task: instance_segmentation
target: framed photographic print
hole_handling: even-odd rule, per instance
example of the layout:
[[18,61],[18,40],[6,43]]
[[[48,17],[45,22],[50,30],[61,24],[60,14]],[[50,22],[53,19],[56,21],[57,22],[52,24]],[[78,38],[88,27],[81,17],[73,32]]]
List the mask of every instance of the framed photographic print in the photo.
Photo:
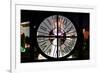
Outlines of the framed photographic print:
[[51,61],[56,61],[73,60],[89,60],[89,13],[85,13],[71,12],[66,12],[54,11],[50,11],[32,10],[23,10],[22,8],[21,13],[21,23],[20,27],[21,39],[20,37],[21,45],[20,43],[21,51],[21,63],[26,62],[31,62]]
[[11,21],[11,30],[12,28],[11,35],[12,39],[11,50],[11,71],[12,73],[28,71],[35,71],[39,69],[41,70],[44,69],[56,69],[62,67],[68,67],[87,66],[91,66],[95,64],[95,57],[94,52],[95,52],[94,48],[96,48],[91,44],[94,44],[91,39],[95,38],[94,37],[92,29],[94,28],[95,21],[95,9],[92,7],[83,7],[60,5],[46,5],[26,4],[22,4],[12,3],[12,7],[13,5],[11,12],[12,12]]

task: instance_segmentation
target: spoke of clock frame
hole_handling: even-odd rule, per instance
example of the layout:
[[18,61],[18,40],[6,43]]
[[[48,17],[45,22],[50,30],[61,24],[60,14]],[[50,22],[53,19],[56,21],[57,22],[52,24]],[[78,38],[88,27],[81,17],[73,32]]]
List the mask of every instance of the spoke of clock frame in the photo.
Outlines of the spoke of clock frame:
[[56,51],[57,46],[55,45],[53,52],[53,57],[57,56],[56,57],[58,58],[57,53],[57,49]]
[[57,60],[58,58],[58,14],[56,20],[57,18]]
[[45,34],[49,34],[48,33],[40,32],[42,31],[37,31],[37,32]]
[[[60,44],[59,48],[58,52],[59,51],[58,55],[59,54],[60,57],[60,51],[62,55],[61,49],[61,45]],[[61,42],[58,43],[61,44]]]
[[45,22],[42,22],[46,25],[44,26],[47,26],[50,31],[49,32],[52,30]]
[[66,36],[66,38],[77,38],[77,36]]
[[65,18],[63,18],[63,24],[65,25],[67,23],[67,19]]
[[56,38],[58,36],[47,36],[39,35],[41,36],[37,36],[37,38]]
[[53,44],[52,43],[50,44],[49,45],[44,51],[45,52],[47,52],[49,47]]
[[[74,31],[71,31],[71,32],[67,32],[67,34],[75,33],[77,31],[74,29]],[[66,33],[66,32],[65,33]]]
[[67,33],[73,28],[75,27],[72,26],[69,28],[68,29],[65,33]]
[[52,25],[50,21],[49,20],[48,18],[47,20],[50,25]]
[[[65,49],[67,48],[64,48],[64,52],[67,53],[70,51],[72,50],[69,48]],[[64,45],[67,47],[68,47],[65,43]]]
[[48,39],[40,41],[38,43],[44,42],[50,40]]
[[[40,37],[45,38],[64,38],[63,36],[44,36],[40,35],[42,36],[37,36],[37,38],[42,38]],[[65,38],[72,38],[77,38],[77,36],[65,36]]]
[[[71,22],[70,21],[64,29],[68,29],[67,28]],[[67,23],[67,19],[66,22],[65,21],[64,25]]]

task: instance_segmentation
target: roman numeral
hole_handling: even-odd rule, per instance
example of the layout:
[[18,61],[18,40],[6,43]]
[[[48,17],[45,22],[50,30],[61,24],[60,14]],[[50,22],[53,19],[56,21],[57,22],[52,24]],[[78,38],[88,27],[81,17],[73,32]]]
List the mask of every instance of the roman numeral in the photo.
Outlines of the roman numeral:
[[68,44],[71,46],[75,44],[74,41],[75,43],[75,38]]
[[51,44],[43,51],[46,52],[47,52],[49,48],[51,45]]
[[57,47],[56,45],[53,52],[53,56],[56,57],[57,55]]
[[76,31],[75,29],[70,32],[68,32],[68,34],[72,34],[73,32],[73,34],[77,32]]
[[37,36],[44,36],[49,34],[41,31],[38,31],[37,34]]
[[51,57],[57,57],[57,46],[52,45],[50,48],[52,48],[48,50],[50,50],[50,53],[49,53]]
[[47,39],[45,38],[41,37],[43,38],[37,38],[38,41]]
[[71,27],[67,29],[66,33],[68,33],[70,31],[72,31],[70,30],[75,28],[72,26]]
[[64,49],[64,53],[69,53],[71,50],[70,46],[67,46],[64,44],[66,47]]
[[61,49],[61,53],[63,57],[65,52],[64,51],[64,50]]
[[50,25],[52,25],[50,21],[49,20],[48,18],[47,20]]
[[40,26],[40,30],[41,29],[45,31],[47,31],[47,28],[42,26]]
[[58,48],[58,56],[59,58],[62,54],[61,50]]
[[44,22],[42,22],[46,25],[44,26],[47,26],[49,30],[53,30]]
[[65,25],[67,23],[67,19],[63,18],[63,24]]
[[46,42],[45,42],[39,46],[42,48],[40,49],[44,50],[47,46]]
[[50,39],[45,39],[40,41],[39,39],[38,42],[39,43],[41,43],[49,40]]
[[72,22],[67,20],[69,19],[64,20],[67,22],[64,23],[65,27],[64,29],[66,29],[71,23]]

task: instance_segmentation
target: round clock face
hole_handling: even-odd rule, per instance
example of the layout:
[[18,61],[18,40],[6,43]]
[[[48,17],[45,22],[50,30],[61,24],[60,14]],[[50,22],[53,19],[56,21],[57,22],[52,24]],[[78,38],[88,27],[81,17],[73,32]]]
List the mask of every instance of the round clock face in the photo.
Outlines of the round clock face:
[[37,33],[37,40],[39,47],[43,53],[49,57],[56,58],[61,58],[66,56],[69,55],[74,48],[77,40],[77,32],[75,28],[73,23],[67,18],[63,16],[59,15],[54,15],[52,16],[51,16],[43,20],[38,28]]

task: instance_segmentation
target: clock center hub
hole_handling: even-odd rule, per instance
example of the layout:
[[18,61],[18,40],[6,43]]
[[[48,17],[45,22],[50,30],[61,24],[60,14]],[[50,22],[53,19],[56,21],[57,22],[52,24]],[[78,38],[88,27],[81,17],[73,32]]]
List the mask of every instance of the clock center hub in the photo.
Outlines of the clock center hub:
[[66,40],[65,37],[66,36],[64,30],[63,30],[60,28],[56,29],[56,28],[52,30],[49,34],[51,36],[51,35],[55,37],[54,38],[50,37],[50,39],[49,37],[50,41],[53,45],[57,45],[57,41],[58,42],[58,46],[61,46],[65,41]]

